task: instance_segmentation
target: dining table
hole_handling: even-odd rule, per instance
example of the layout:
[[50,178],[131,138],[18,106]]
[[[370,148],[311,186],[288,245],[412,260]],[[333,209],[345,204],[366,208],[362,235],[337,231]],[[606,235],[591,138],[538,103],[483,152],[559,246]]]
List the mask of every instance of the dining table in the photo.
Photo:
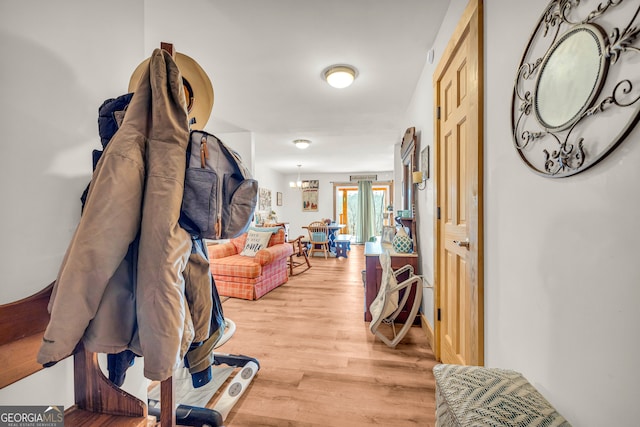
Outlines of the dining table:
[[[336,237],[341,229],[345,228],[347,226],[344,224],[332,223],[328,225],[329,249],[331,253],[336,254],[336,246],[335,241]],[[306,226],[301,227],[305,230],[309,228]]]

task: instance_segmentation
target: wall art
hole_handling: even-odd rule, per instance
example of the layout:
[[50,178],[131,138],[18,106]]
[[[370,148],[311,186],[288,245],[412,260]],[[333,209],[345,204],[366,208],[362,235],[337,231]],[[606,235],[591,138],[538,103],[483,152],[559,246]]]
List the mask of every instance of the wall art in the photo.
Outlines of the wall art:
[[319,180],[308,180],[302,182],[302,206],[302,210],[306,212],[311,211],[318,211],[318,200]]
[[271,207],[272,203],[271,198],[271,191],[267,189],[263,188],[259,188],[259,200],[258,209],[261,211],[271,211]]
[[511,125],[514,145],[520,157],[528,167],[538,174],[549,177],[566,177],[582,172],[599,162],[614,150],[628,135],[636,124],[640,115],[640,74],[638,70],[639,39],[640,30],[638,2],[611,0],[596,2],[585,2],[578,0],[552,0],[546,7],[537,23],[525,49],[517,71],[512,98]]

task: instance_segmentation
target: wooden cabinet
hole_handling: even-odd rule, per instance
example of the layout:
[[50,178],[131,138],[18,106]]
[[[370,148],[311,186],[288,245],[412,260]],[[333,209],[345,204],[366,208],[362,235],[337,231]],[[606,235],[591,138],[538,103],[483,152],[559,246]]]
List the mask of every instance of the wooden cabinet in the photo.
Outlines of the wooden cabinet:
[[[382,252],[383,248],[379,242],[367,242],[365,245],[364,257],[365,255],[365,279],[364,292],[365,296],[364,321],[371,321],[372,319],[369,307],[377,295],[380,287],[382,274],[382,268],[379,260],[379,256]],[[418,257],[417,253],[398,253],[389,248],[391,259],[391,265],[392,269],[396,270],[408,264],[414,268],[414,273],[418,274]],[[410,295],[407,303],[396,320],[401,323],[405,322],[412,307],[411,305],[415,295]],[[399,282],[407,278],[401,275],[398,279]],[[419,317],[416,317],[415,324],[419,324]]]

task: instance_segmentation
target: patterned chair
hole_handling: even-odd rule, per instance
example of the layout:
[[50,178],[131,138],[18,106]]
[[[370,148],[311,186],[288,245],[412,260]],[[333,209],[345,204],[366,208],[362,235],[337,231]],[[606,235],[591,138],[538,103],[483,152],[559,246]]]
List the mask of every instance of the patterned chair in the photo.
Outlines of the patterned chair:
[[260,249],[254,257],[240,255],[245,245],[247,237],[246,233],[223,244],[213,245],[208,246],[210,267],[219,295],[251,300],[255,300],[288,281],[288,260],[293,251],[291,244],[285,242],[285,233],[282,227],[275,229],[266,248]]

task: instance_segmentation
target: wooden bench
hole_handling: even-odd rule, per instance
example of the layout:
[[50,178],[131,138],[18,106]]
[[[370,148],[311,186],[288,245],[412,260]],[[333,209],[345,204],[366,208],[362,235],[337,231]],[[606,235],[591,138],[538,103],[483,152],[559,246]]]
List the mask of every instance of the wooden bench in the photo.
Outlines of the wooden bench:
[[[125,426],[130,427],[145,426],[149,424],[147,404],[116,386],[104,376],[99,366],[97,354],[86,351],[80,343],[74,353],[74,385],[75,405],[65,410],[64,426]],[[43,369],[42,365],[37,363],[36,358],[49,318],[47,307],[53,287],[53,282],[43,290],[29,297],[8,304],[0,305],[0,324],[12,326],[0,329],[0,389]],[[161,427],[175,426],[175,411],[173,385],[173,379],[169,378],[161,383],[162,416],[160,422]]]

